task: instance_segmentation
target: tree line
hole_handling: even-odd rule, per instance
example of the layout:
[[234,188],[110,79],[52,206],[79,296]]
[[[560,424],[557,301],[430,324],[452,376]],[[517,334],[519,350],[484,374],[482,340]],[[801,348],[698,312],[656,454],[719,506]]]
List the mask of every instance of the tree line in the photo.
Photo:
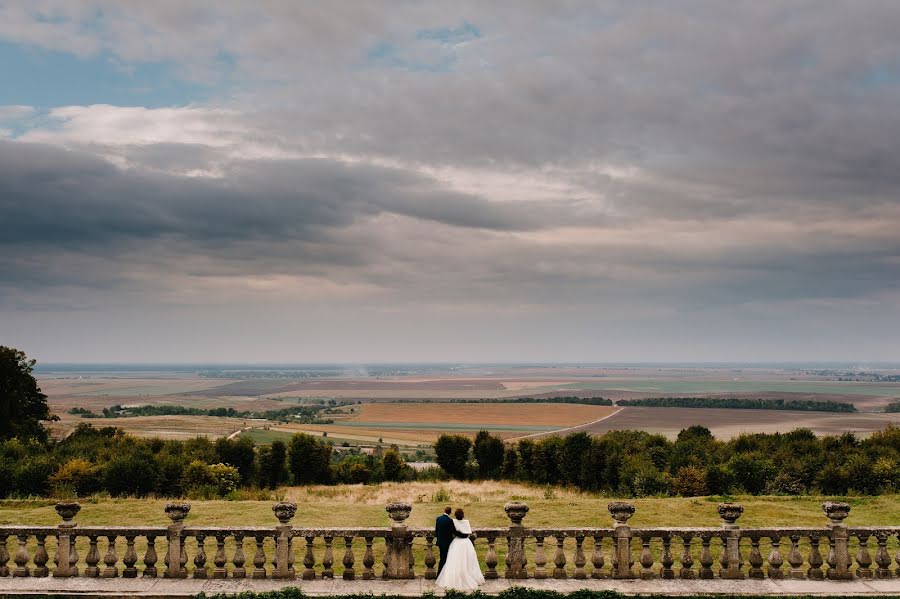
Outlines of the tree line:
[[295,406],[275,410],[257,411],[239,411],[229,407],[211,408],[207,409],[165,404],[149,405],[127,406],[116,405],[102,409],[99,414],[85,408],[79,407],[70,408],[67,413],[88,419],[95,418],[122,418],[142,416],[162,416],[166,415],[226,417],[248,419],[263,419],[276,421],[295,422],[303,424],[333,424],[333,419],[319,417],[322,412],[329,413],[331,408],[323,405],[309,406]]
[[655,407],[712,408],[785,410],[810,411],[841,412],[857,412],[856,407],[850,403],[827,401],[743,398],[691,397],[661,397],[659,398],[621,399],[616,402],[617,406]]
[[613,431],[597,436],[578,433],[505,443],[502,439],[482,430],[473,440],[461,435],[442,435],[435,445],[437,462],[453,479],[498,479],[544,485],[562,485],[619,496],[758,494],[827,494],[831,495],[896,493],[900,488],[900,428],[891,426],[863,440],[852,434],[818,437],[808,429],[797,429],[788,433],[762,434],[743,434],[729,440],[717,440],[706,427],[692,426],[681,431],[674,442],[663,436],[642,431]]

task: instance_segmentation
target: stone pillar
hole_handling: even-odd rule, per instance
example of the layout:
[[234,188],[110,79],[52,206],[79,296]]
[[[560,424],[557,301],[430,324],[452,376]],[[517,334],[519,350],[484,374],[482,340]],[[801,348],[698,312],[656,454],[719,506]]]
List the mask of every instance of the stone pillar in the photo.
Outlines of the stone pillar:
[[56,567],[53,573],[53,577],[70,577],[78,575],[77,565],[70,562],[70,557],[75,541],[74,530],[76,526],[74,518],[82,508],[78,502],[58,502],[55,506],[57,513],[63,518],[63,522],[58,527],[58,541],[55,561]]
[[411,548],[407,541],[407,528],[404,522],[410,515],[413,506],[408,503],[399,502],[386,505],[386,510],[393,521],[390,534],[386,540],[387,544],[385,556],[385,562],[384,579],[410,579],[415,576],[410,566],[411,560]]
[[740,552],[740,527],[735,523],[743,511],[742,505],[735,503],[719,503],[718,512],[723,521],[722,527],[726,532],[724,539],[723,566],[719,576],[724,579],[744,579],[741,568],[743,564]]
[[170,502],[165,505],[165,512],[172,522],[167,528],[167,568],[164,574],[164,578],[187,578],[187,570],[182,564],[183,543],[182,534],[185,519],[191,508],[190,504],[186,502]]
[[631,566],[633,565],[631,549],[632,532],[627,522],[635,512],[635,508],[633,504],[621,501],[615,501],[608,504],[608,509],[613,518],[614,530],[613,534],[615,567],[613,573],[613,578],[620,579],[634,578]]
[[506,579],[526,579],[528,575],[526,566],[527,562],[524,546],[525,538],[525,531],[522,521],[530,509],[525,502],[506,502],[504,510],[511,521],[508,536],[508,546],[505,575]]
[[276,528],[276,539],[275,568],[272,576],[276,579],[295,579],[295,573],[291,563],[291,534],[292,528],[289,522],[296,515],[297,503],[282,501],[273,505],[272,509],[280,524]]
[[831,530],[833,546],[833,565],[829,559],[828,578],[834,580],[849,580],[853,578],[850,572],[851,559],[849,551],[849,535],[847,526],[843,524],[843,520],[849,515],[850,505],[846,503],[825,501],[822,505],[823,511],[831,522],[826,526]]

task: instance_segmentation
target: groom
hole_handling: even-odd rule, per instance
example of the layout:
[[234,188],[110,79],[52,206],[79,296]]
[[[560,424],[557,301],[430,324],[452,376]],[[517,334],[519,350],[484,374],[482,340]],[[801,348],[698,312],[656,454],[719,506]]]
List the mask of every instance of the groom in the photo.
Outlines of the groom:
[[438,575],[444,567],[448,549],[455,536],[455,527],[450,516],[452,510],[450,506],[446,506],[444,513],[437,518],[435,524],[435,532],[436,542],[439,550],[440,562],[439,560]]

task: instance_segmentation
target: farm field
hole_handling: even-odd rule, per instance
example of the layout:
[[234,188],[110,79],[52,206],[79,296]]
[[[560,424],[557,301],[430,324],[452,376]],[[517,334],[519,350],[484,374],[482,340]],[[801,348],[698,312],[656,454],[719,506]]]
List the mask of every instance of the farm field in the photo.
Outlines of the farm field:
[[658,433],[674,439],[680,430],[696,424],[708,427],[716,437],[725,439],[733,437],[745,432],[757,432],[766,433],[785,432],[798,428],[809,428],[819,435],[833,435],[850,431],[864,436],[882,429],[889,424],[900,426],[900,414],[837,413],[797,411],[703,408],[626,407],[609,418],[592,425],[574,428],[572,432],[587,432],[593,434],[602,434],[612,430],[632,429]]
[[60,414],[60,422],[50,423],[49,427],[55,436],[62,436],[80,423],[86,423],[97,428],[111,426],[123,429],[130,434],[141,437],[157,437],[165,439],[189,439],[198,436],[220,437],[227,436],[245,426],[245,420],[233,418],[202,416],[141,416],[111,419],[84,419],[66,414]]
[[[94,367],[80,374],[70,368],[39,378],[53,411],[63,418],[51,426],[58,437],[82,421],[95,426],[119,426],[136,435],[184,438],[198,435],[224,436],[247,426],[253,427],[243,433],[263,443],[301,431],[355,444],[393,443],[409,446],[433,442],[443,433],[475,434],[482,427],[506,439],[543,434],[573,427],[593,433],[626,428],[642,429],[672,436],[693,423],[706,426],[723,439],[747,431],[781,432],[805,425],[821,435],[852,430],[864,435],[897,421],[900,416],[881,413],[885,405],[900,396],[900,383],[878,382],[871,376],[858,381],[839,381],[841,371],[751,367],[686,367],[439,366],[376,368],[371,375],[365,368],[320,368],[274,373],[270,379],[253,371],[247,379],[230,378],[227,370],[209,377],[188,368],[150,373],[138,369],[104,372]],[[718,410],[663,408],[616,408],[567,404],[491,404],[489,400],[522,397],[551,397],[564,395],[601,396],[613,399],[668,396],[717,396],[852,402],[861,413],[843,414],[757,410]],[[361,401],[354,414],[328,416],[336,421],[329,425],[289,425],[197,416],[149,417],[85,420],[65,414],[72,407],[86,408],[96,413],[115,405],[172,404],[200,409],[275,410],[311,400]],[[481,399],[487,403],[450,403],[455,399]],[[885,370],[884,375],[898,374],[900,370]],[[397,399],[410,399],[416,403],[397,403]]]

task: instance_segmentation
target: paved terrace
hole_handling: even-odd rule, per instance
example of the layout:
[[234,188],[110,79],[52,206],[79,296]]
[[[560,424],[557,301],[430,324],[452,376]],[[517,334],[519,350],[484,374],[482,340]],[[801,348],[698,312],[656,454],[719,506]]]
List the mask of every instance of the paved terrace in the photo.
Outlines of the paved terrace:
[[[435,591],[436,559],[433,530],[405,526],[413,506],[396,502],[385,507],[394,524],[383,528],[294,528],[291,524],[297,505],[281,501],[272,507],[279,524],[272,527],[220,527],[184,526],[191,505],[181,502],[168,503],[165,510],[173,523],[166,527],[80,527],[73,521],[81,507],[72,501],[55,505],[63,521],[58,527],[0,526],[0,594],[53,594],[75,596],[120,596],[167,597],[271,590],[293,585],[312,595],[368,593],[413,596]],[[628,502],[611,502],[608,506],[614,525],[609,528],[530,528],[522,524],[530,508],[519,501],[505,505],[510,527],[477,529],[472,536],[488,579],[481,591],[493,595],[514,585],[568,592],[580,589],[615,590],[625,594],[695,595],[700,594],[841,596],[900,595],[900,554],[897,550],[900,527],[850,527],[844,524],[851,508],[847,503],[825,502],[822,507],[829,522],[820,527],[739,528],[737,521],[744,509],[737,503],[718,504],[721,527],[630,528],[627,522],[636,509]]]

